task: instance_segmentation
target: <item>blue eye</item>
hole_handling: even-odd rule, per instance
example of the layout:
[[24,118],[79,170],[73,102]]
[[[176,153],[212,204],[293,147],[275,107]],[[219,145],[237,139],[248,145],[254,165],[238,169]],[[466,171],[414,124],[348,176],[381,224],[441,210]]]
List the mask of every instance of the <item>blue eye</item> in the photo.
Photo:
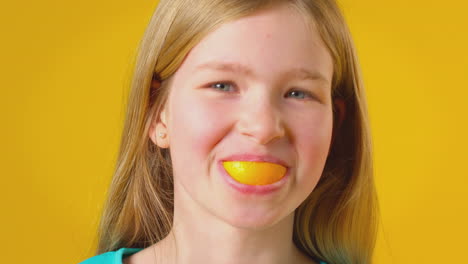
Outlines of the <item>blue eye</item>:
[[287,93],[293,96],[291,97],[294,97],[300,99],[305,99],[306,97],[310,98],[314,98],[313,97],[309,92],[298,90],[294,90]]
[[224,91],[228,91],[233,89],[234,85],[228,82],[220,82],[212,84],[211,83],[210,87],[215,88],[213,89]]
[[[223,92],[232,92],[235,90],[235,86],[233,83],[229,82],[218,82],[216,83],[210,84],[209,87]],[[311,99],[315,98],[311,93],[306,91],[300,90],[292,90],[287,93],[287,94],[294,98],[299,99],[305,99],[309,98]]]

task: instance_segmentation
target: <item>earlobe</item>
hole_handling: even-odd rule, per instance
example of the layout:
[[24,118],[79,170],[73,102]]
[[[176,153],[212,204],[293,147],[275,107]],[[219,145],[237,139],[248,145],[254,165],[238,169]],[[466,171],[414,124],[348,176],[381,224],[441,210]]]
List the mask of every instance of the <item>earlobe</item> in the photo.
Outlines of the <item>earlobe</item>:
[[149,129],[148,135],[154,144],[155,144],[161,148],[168,148],[169,146],[167,134],[166,118],[166,114],[165,107],[161,112],[159,116],[159,118],[155,118],[152,123]]

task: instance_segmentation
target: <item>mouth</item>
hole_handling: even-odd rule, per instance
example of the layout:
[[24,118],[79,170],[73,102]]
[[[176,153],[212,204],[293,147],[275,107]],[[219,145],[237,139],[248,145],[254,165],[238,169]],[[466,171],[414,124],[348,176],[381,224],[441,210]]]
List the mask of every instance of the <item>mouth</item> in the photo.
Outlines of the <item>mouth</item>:
[[286,162],[276,157],[269,155],[258,155],[247,153],[243,153],[241,154],[237,154],[229,156],[225,158],[221,159],[221,161],[243,161],[260,162],[264,162],[273,163],[284,166],[284,167],[288,168],[289,166]]
[[262,155],[263,156],[248,154],[239,154],[218,161],[218,168],[225,181],[229,186],[242,193],[247,194],[266,194],[274,192],[280,189],[285,184],[289,177],[290,171],[290,167],[283,161],[275,157]]
[[281,165],[275,163],[263,162],[241,161],[224,161],[223,164],[224,169],[226,170],[231,177],[240,183],[248,185],[266,185],[271,184],[280,180],[283,178],[287,170],[287,168]]

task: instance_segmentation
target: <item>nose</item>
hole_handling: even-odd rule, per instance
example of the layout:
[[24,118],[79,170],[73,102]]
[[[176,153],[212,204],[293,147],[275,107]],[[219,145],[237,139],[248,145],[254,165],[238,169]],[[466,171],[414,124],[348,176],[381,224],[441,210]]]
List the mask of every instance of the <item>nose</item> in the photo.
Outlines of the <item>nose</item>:
[[265,97],[260,98],[262,99],[251,100],[246,104],[243,107],[240,111],[240,117],[237,126],[241,134],[247,136],[258,144],[265,145],[272,141],[285,135],[285,130],[284,123],[282,119],[281,113],[271,100],[270,100]]

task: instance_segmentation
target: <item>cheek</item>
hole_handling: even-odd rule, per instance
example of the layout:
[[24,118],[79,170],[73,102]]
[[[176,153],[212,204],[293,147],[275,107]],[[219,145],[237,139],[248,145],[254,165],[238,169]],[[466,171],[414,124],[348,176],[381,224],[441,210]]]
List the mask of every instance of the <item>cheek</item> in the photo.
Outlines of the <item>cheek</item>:
[[298,160],[299,164],[298,168],[299,172],[298,176],[298,180],[310,187],[310,184],[315,184],[321,176],[328,154],[331,140],[332,130],[332,116],[331,111],[326,111],[323,113],[318,113],[308,117],[303,117],[303,120],[310,120],[307,122],[303,122],[296,130],[296,148],[298,156]]
[[180,156],[179,159],[183,159],[186,163],[202,162],[205,163],[211,151],[222,137],[227,125],[228,119],[222,110],[224,108],[220,105],[206,100],[201,99],[189,94],[188,96],[181,98],[175,98],[172,106],[173,112],[171,123],[171,148],[175,154]]

